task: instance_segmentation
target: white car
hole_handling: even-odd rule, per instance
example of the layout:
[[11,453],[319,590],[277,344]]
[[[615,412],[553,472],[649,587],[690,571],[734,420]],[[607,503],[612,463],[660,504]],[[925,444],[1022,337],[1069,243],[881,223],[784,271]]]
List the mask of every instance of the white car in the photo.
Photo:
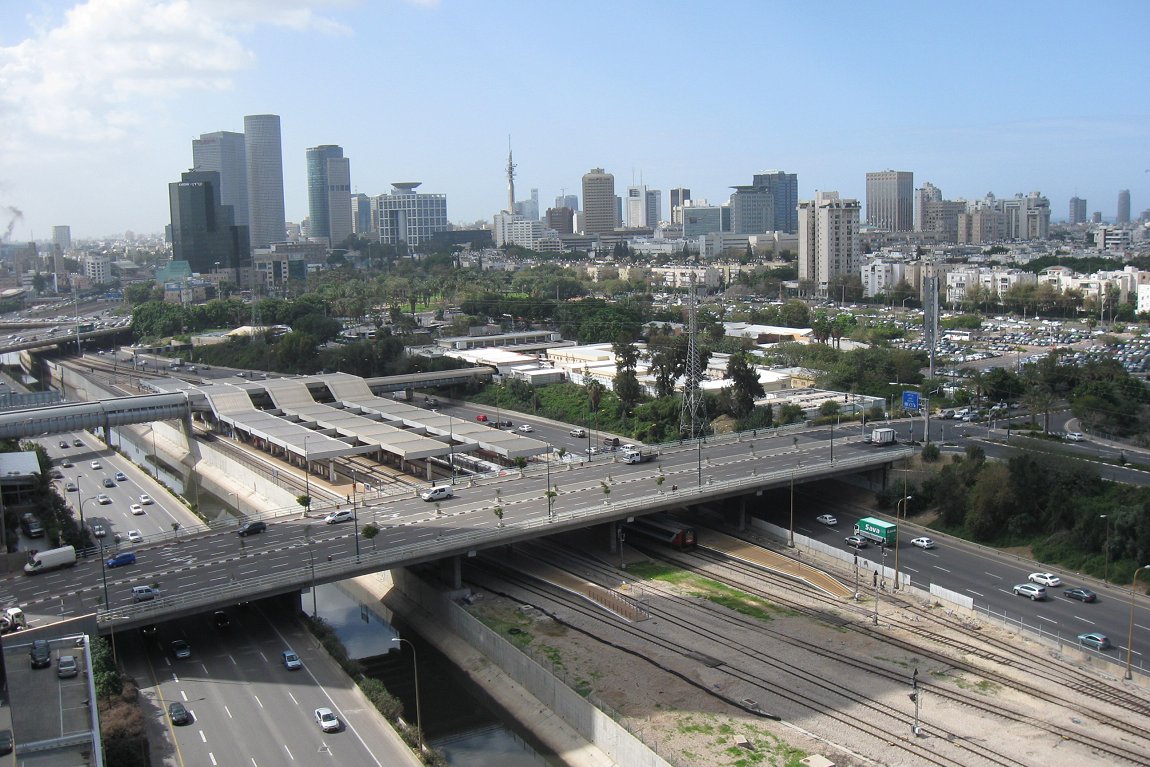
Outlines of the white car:
[[316,722],[321,728],[323,732],[335,732],[339,731],[341,725],[339,720],[333,712],[327,707],[315,709],[314,714]]
[[94,460],[89,463],[91,469],[97,470],[102,469],[102,465],[100,461]]
[[1030,582],[1049,587],[1057,587],[1062,585],[1060,578],[1050,573],[1032,573],[1027,577]]
[[830,514],[824,514],[817,517],[816,521],[822,524],[830,526],[837,524],[838,521],[836,517]]
[[935,545],[934,541],[928,537],[913,538],[911,542],[914,546],[925,549],[933,549]]
[[141,494],[139,497],[139,503],[143,505],[150,505],[154,503],[153,499],[147,494]]
[[133,515],[141,515],[145,514],[145,510],[143,509],[142,505],[138,504],[133,504],[130,506],[130,510]]
[[128,540],[131,543],[142,543],[144,539],[141,533],[137,530],[129,530],[127,534]]
[[354,517],[352,510],[339,510],[328,514],[324,519],[324,524],[335,524],[348,521],[352,521]]
[[96,498],[97,502],[102,505],[107,505],[113,503],[110,497],[104,494],[99,494]]
[[518,427],[518,431],[522,433],[531,433],[534,431],[533,427],[528,424],[523,424]]

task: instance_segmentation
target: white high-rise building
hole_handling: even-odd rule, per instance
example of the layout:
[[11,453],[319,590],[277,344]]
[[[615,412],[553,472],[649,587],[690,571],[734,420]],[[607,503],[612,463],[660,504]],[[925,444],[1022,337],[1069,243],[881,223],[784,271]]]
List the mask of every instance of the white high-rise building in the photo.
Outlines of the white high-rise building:
[[249,226],[248,172],[247,167],[245,134],[225,131],[203,134],[192,142],[193,165],[192,170],[218,172],[220,181],[220,204],[233,206],[235,225]]
[[880,172],[870,172],[866,174],[866,225],[892,232],[912,231],[913,225],[913,173],[888,170]]
[[264,248],[275,242],[283,242],[286,237],[286,224],[283,177],[283,167],[280,119],[279,115],[249,115],[244,117],[248,192],[248,209],[250,242],[252,248]]
[[861,206],[857,199],[840,199],[837,192],[819,192],[813,201],[799,201],[799,243],[798,280],[814,283],[820,295],[826,295],[831,284],[838,276],[857,275],[861,267],[859,228]]
[[583,216],[582,229],[585,234],[612,233],[618,224],[617,201],[614,191],[614,176],[600,168],[594,168],[582,177]]
[[421,182],[392,182],[393,190],[388,194],[372,197],[372,227],[379,232],[380,243],[394,245],[404,243],[413,247],[418,246],[431,239],[434,234],[448,229],[448,223],[446,195],[415,192]]
[[626,226],[630,228],[648,228],[653,229],[658,226],[661,219],[661,191],[649,189],[645,186],[628,186],[625,211]]

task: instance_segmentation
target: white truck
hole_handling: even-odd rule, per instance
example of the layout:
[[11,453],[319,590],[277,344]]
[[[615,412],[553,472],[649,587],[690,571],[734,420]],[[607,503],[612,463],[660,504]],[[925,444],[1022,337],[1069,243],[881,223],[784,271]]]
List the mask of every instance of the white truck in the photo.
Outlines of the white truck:
[[59,548],[36,552],[31,555],[28,562],[24,567],[25,574],[31,575],[65,567],[75,566],[77,559],[75,549],[70,544]]
[[658,452],[649,448],[629,448],[623,450],[621,454],[623,463],[632,464],[637,464],[647,462],[653,460],[658,457]]
[[896,442],[895,429],[888,427],[881,427],[872,429],[869,435],[869,440],[871,444],[878,445],[890,445]]

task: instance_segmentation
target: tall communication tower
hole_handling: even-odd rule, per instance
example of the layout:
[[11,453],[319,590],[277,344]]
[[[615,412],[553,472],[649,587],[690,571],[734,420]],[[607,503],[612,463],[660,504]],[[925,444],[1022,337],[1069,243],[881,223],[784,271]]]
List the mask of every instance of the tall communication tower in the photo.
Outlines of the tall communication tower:
[[507,212],[511,214],[515,214],[515,202],[514,179],[516,166],[513,162],[510,135],[508,141],[509,149],[506,169],[508,185],[508,201]]
[[684,379],[684,388],[680,421],[680,435],[686,439],[702,438],[706,432],[705,402],[700,387],[702,372],[699,359],[698,343],[696,275],[692,270],[690,281],[688,333],[688,348]]

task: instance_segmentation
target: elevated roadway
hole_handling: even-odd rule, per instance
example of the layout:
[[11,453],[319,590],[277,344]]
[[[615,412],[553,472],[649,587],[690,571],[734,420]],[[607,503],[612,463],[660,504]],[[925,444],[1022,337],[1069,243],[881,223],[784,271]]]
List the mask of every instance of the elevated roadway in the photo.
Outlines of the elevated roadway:
[[[231,527],[200,532],[181,531],[178,538],[136,548],[138,564],[105,572],[98,561],[84,561],[74,569],[8,581],[9,597],[35,615],[54,610],[75,614],[97,610],[101,626],[119,629],[214,609],[224,605],[300,590],[304,587],[386,569],[469,556],[476,552],[571,529],[615,522],[647,513],[742,497],[745,510],[753,510],[762,490],[849,474],[878,472],[913,453],[911,447],[876,447],[857,441],[838,440],[832,460],[825,430],[780,435],[732,435],[665,447],[658,461],[632,466],[606,459],[579,465],[555,463],[457,485],[455,497],[436,504],[422,502],[409,491],[396,491],[355,510],[356,521],[332,526],[287,510],[271,523],[267,533],[240,540]],[[159,599],[132,604],[131,586],[159,584]],[[368,522],[380,528],[379,534],[371,540],[356,532]],[[555,494],[548,510],[547,487]]]

